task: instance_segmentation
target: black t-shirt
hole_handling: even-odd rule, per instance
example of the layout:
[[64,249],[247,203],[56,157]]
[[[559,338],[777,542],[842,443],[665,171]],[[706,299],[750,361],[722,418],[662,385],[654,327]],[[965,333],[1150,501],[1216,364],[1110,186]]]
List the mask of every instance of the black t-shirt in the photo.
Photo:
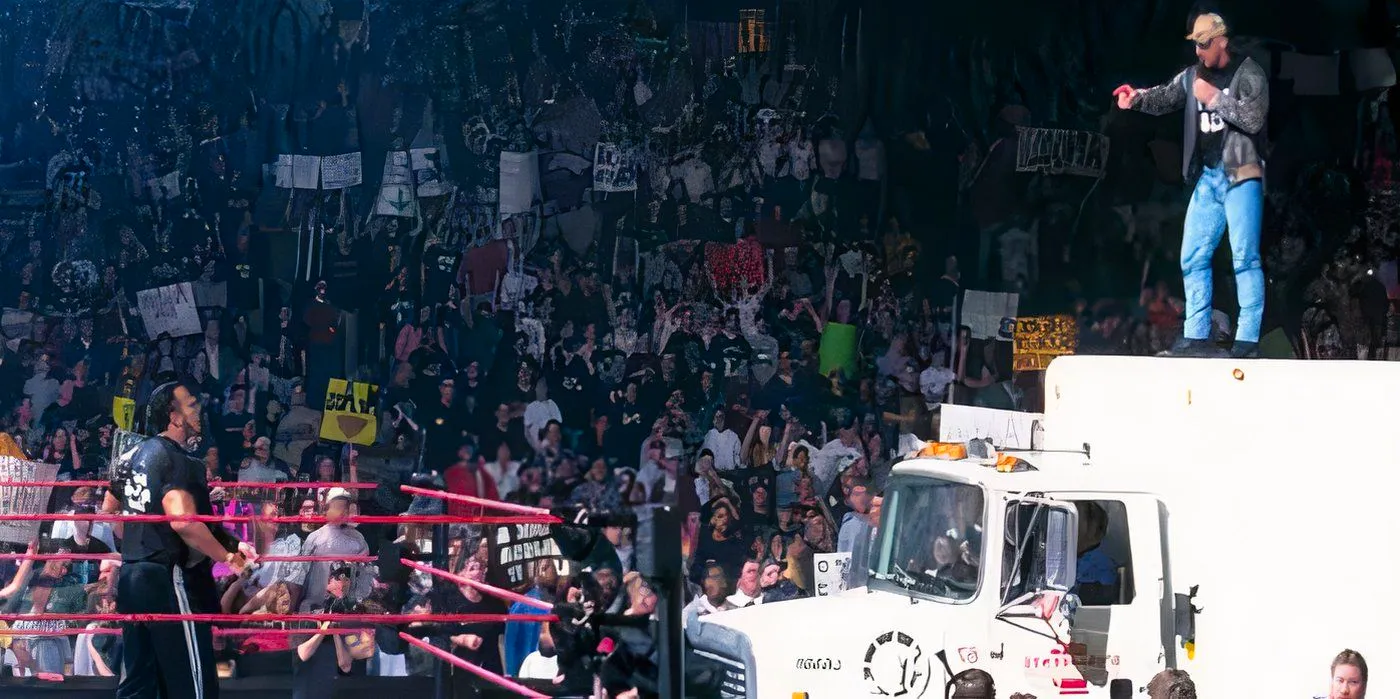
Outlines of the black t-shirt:
[[[491,623],[469,624],[453,630],[453,635],[468,634],[479,636],[483,639],[482,643],[475,651],[462,646],[453,646],[453,653],[458,657],[473,663],[489,671],[499,674],[504,672],[499,643],[505,629],[505,623]],[[508,614],[508,607],[502,600],[484,594],[479,601],[473,602],[459,593],[446,592],[444,601],[444,614]]]
[[525,436],[523,421],[518,418],[509,421],[505,430],[500,430],[494,421],[486,428],[481,430],[480,443],[480,452],[490,460],[494,460],[497,450],[502,443],[506,444],[510,449],[512,458],[521,459],[528,455],[530,448]]
[[334,680],[343,674],[354,675],[367,675],[367,661],[353,661],[350,673],[341,673],[338,664],[333,637],[325,637],[309,660],[301,661],[293,645],[293,699],[328,699],[336,694]]
[[[111,553],[111,549],[102,541],[95,538],[89,538],[85,544],[79,544],[72,537],[56,542],[56,548],[75,554],[106,554]],[[79,578],[82,584],[90,584],[96,582],[100,571],[100,561],[95,560],[73,561],[71,574]]]
[[752,348],[746,339],[737,334],[731,338],[722,333],[716,335],[711,341],[709,349],[710,360],[716,367],[718,372],[726,378],[743,377],[747,375],[749,359],[752,353]]
[[460,408],[443,406],[439,400],[421,411],[417,422],[425,429],[427,440],[427,450],[425,466],[431,469],[444,469],[451,466],[468,430],[468,416]]
[[557,386],[552,392],[559,406],[564,426],[571,429],[585,429],[590,423],[590,400],[593,396],[594,378],[588,369],[587,363],[582,357],[576,356],[563,366]]
[[[1224,142],[1228,127],[1222,117],[1214,111],[1207,110],[1205,105],[1197,103],[1198,112],[1197,125],[1198,131],[1195,155],[1197,169],[1219,167],[1222,162]],[[1218,71],[1209,69],[1198,65],[1196,69],[1197,77],[1205,80],[1225,94],[1230,96],[1230,85],[1239,66],[1239,60],[1231,60],[1226,67]]]
[[455,284],[462,254],[442,246],[435,245],[428,248],[424,253],[423,259],[424,281],[423,298],[438,303],[446,302],[449,297],[449,291]]
[[704,342],[696,335],[680,329],[671,334],[663,353],[676,355],[678,362],[678,367],[683,366],[688,373],[699,374],[703,367]]
[[640,403],[629,403],[625,399],[615,406],[611,419],[612,423],[610,433],[615,434],[618,445],[631,449],[615,455],[622,459],[621,465],[636,467],[635,459],[638,455],[638,447],[651,429],[656,416],[656,411],[646,411]]
[[[203,464],[174,442],[161,435],[143,441],[118,464],[112,483],[112,491],[121,503],[121,515],[165,515],[162,498],[171,490],[183,490],[193,497],[196,515],[213,515]],[[192,550],[167,522],[126,522],[121,546],[123,562],[150,562],[188,567],[207,559],[202,553]]]

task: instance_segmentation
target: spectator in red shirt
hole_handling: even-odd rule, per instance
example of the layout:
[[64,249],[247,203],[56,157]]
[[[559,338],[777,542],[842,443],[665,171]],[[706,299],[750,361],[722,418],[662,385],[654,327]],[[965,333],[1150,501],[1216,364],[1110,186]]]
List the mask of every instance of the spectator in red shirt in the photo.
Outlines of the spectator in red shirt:
[[[449,493],[472,496],[492,500],[500,500],[497,484],[489,472],[484,469],[484,459],[480,457],[470,445],[464,445],[458,452],[456,462],[444,472],[444,482]],[[458,502],[449,502],[447,507],[449,516],[480,516],[483,512],[482,508]]]

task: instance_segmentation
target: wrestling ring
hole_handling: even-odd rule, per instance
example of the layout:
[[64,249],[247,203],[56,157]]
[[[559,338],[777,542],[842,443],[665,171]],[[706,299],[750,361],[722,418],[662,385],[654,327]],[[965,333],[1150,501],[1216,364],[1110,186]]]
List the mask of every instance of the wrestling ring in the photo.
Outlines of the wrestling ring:
[[[438,659],[439,675],[447,665],[480,678],[480,697],[548,697],[549,681],[517,681],[493,672],[436,647],[404,630],[420,624],[452,625],[516,621],[534,623],[558,621],[553,604],[460,576],[410,558],[400,558],[398,564],[459,586],[467,585],[510,604],[520,603],[545,613],[541,614],[340,614],[329,613],[263,614],[72,614],[58,613],[0,614],[0,651],[16,640],[49,636],[120,635],[121,629],[105,627],[85,628],[87,624],[121,622],[152,623],[190,622],[215,624],[214,637],[301,637],[359,634],[380,627],[398,627],[398,638]],[[407,494],[472,505],[480,512],[493,511],[502,514],[440,515],[348,515],[336,522],[359,524],[420,525],[560,524],[563,520],[544,509],[403,485],[399,487]],[[199,521],[209,523],[274,522],[280,524],[324,524],[330,520],[320,514],[262,517],[255,515],[193,515],[189,516],[39,513],[3,513],[0,522],[148,522]],[[118,677],[82,677],[40,673],[26,677],[0,677],[0,695],[17,699],[60,697],[82,698],[113,697]],[[334,697],[442,696],[440,677],[337,676]],[[226,697],[291,696],[292,674],[273,674],[220,678],[220,694]],[[120,561],[120,554],[51,553],[0,553],[0,560],[47,562],[52,561]],[[320,490],[325,488],[374,489],[374,483],[281,483],[227,483],[227,487],[241,490],[264,489]],[[256,564],[286,562],[384,563],[380,556],[271,556],[259,556]],[[110,485],[103,481],[0,481],[0,488],[104,488]],[[12,629],[16,622],[58,622],[69,626],[59,629]],[[307,624],[301,628],[238,628],[247,623]],[[339,627],[320,628],[324,621]],[[343,625],[363,623],[361,629]]]

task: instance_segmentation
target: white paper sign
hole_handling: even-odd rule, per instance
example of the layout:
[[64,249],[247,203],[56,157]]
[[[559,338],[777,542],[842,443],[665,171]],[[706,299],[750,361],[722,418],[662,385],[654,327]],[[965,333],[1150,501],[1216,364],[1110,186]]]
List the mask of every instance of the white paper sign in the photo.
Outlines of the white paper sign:
[[415,148],[410,151],[411,167],[415,181],[417,197],[431,197],[444,196],[450,193],[452,189],[450,183],[443,179],[439,162],[439,152],[437,148]]
[[942,408],[939,440],[943,442],[965,442],[973,439],[990,438],[994,447],[1001,449],[1030,449],[1042,447],[1045,414],[994,409],[960,405],[944,404]]
[[995,339],[1009,342],[1013,339],[1019,299],[1018,295],[1013,293],[1000,293],[969,290],[964,294],[961,312],[962,324],[971,328],[971,337],[975,339]]
[[358,152],[324,157],[321,162],[321,176],[323,188],[327,190],[338,190],[361,185],[363,180],[362,161],[362,154]]
[[814,553],[814,577],[816,596],[829,596],[847,590],[851,560],[851,552],[843,553]]
[[147,184],[153,200],[158,201],[173,200],[181,195],[180,173],[175,171],[149,181]]
[[293,184],[292,156],[288,154],[279,155],[276,163],[273,167],[275,174],[275,183],[277,188],[292,188]]
[[501,151],[499,163],[499,212],[503,216],[530,212],[541,201],[541,191],[538,168],[538,154],[534,151],[523,153]]
[[622,149],[616,144],[599,142],[595,147],[594,168],[594,192],[618,192],[635,191],[637,187],[635,158],[630,151]]
[[381,215],[413,218],[417,216],[418,210],[410,164],[409,154],[405,151],[391,151],[386,156],[382,185],[376,205],[375,213]]
[[[52,487],[0,487],[0,514],[39,514],[47,512]],[[2,456],[0,460],[0,481],[55,481],[59,466],[55,464],[46,464],[18,459],[10,456]],[[0,521],[0,541],[18,544],[27,544],[38,536],[42,521]]]
[[292,184],[295,189],[318,189],[320,184],[321,163],[322,158],[318,156],[300,155],[293,155],[292,160]]
[[164,333],[173,338],[202,333],[195,297],[190,282],[172,285],[137,292],[138,309],[143,319],[148,338],[154,340]]

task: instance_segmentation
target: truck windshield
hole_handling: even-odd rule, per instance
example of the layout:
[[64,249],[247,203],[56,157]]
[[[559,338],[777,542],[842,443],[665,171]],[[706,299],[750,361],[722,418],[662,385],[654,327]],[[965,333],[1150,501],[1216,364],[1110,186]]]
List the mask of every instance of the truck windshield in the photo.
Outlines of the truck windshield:
[[872,586],[889,585],[931,597],[959,601],[971,599],[977,592],[983,541],[984,501],[982,490],[976,486],[924,478],[898,479],[887,491],[883,504],[882,519],[871,566]]

